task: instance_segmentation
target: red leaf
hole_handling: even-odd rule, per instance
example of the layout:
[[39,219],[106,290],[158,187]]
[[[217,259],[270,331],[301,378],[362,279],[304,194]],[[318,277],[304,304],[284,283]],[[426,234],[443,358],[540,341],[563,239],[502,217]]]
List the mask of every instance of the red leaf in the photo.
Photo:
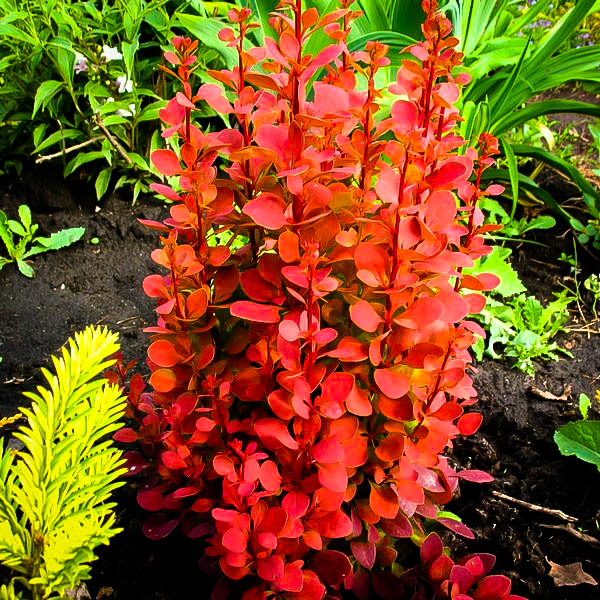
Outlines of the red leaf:
[[300,260],[299,245],[299,238],[297,234],[288,230],[281,233],[278,240],[279,254],[282,260],[287,263],[295,262]]
[[222,537],[221,542],[225,548],[235,553],[241,553],[246,550],[247,538],[247,534],[234,526],[226,531]]
[[345,362],[360,362],[368,358],[368,351],[367,353],[368,346],[352,337],[347,336],[341,339],[336,349],[327,353],[327,356],[333,357]]
[[375,332],[380,324],[384,322],[383,320],[370,303],[364,300],[359,300],[358,302],[350,307],[350,316],[353,322],[359,327],[365,331],[370,332]]
[[447,186],[466,174],[467,169],[464,164],[454,161],[449,161],[444,164],[426,179],[431,187]]
[[326,439],[313,446],[312,451],[313,458],[318,462],[322,464],[328,464],[340,462],[344,461],[344,451],[341,442],[335,439]]
[[374,375],[375,381],[380,390],[387,396],[392,399],[400,398],[408,392],[410,385],[409,379],[406,374],[390,368],[391,369],[376,369]]
[[281,505],[291,518],[300,518],[304,516],[308,510],[310,503],[310,498],[304,492],[297,490],[291,490],[283,499]]
[[325,550],[317,553],[312,559],[311,566],[319,577],[321,581],[328,585],[335,586],[340,585],[346,577],[350,575],[352,571],[352,566],[348,558],[344,553],[334,550]]
[[319,530],[322,535],[329,538],[339,538],[348,536],[353,532],[352,522],[349,516],[345,514],[342,510],[335,510],[326,515],[319,524]]
[[456,476],[460,478],[471,482],[480,483],[485,483],[489,482],[494,481],[494,477],[488,473],[484,471],[473,469],[466,469],[468,470],[463,470],[456,473]]
[[164,175],[170,176],[175,175],[181,171],[181,166],[178,158],[172,150],[156,150],[152,153],[151,158],[152,162],[158,171]]
[[423,542],[420,549],[420,553],[421,561],[426,564],[431,563],[443,553],[443,546],[441,538],[435,533],[431,533]]
[[186,300],[187,317],[191,319],[198,319],[205,314],[208,306],[208,298],[206,290],[202,288],[200,288],[191,293]]
[[278,313],[281,308],[276,306],[261,304],[249,301],[237,301],[232,304],[230,308],[230,312],[234,316],[251,321],[266,323],[278,323],[280,318]]
[[284,567],[284,574],[276,583],[278,588],[284,591],[293,592],[302,592],[304,585],[304,578],[302,568],[301,570],[302,561],[296,561],[292,563],[286,563]]
[[511,589],[511,582],[508,577],[501,575],[491,575],[483,578],[479,583],[476,589],[472,594],[473,600],[504,600],[505,596],[508,595]]
[[335,464],[318,464],[318,479],[322,486],[330,490],[337,492],[345,492],[348,484],[348,478],[346,469],[344,465],[340,463]]
[[150,516],[145,522],[142,528],[144,535],[148,538],[154,540],[158,540],[162,539],[171,533],[175,528],[179,522],[179,518],[173,518],[159,513]]
[[292,438],[284,422],[274,418],[264,418],[255,423],[255,431],[263,443],[268,447],[273,449],[281,445],[292,450],[298,450],[298,442]]
[[372,407],[367,390],[362,389],[355,385],[346,399],[346,408],[351,413],[358,416],[368,416],[372,414]]
[[437,521],[452,531],[468,539],[474,539],[474,534],[471,529],[459,521],[451,518],[446,518],[445,517],[437,519]]
[[153,512],[163,509],[165,504],[162,493],[156,489],[139,491],[137,495],[137,501],[140,507],[141,507],[145,510]]
[[174,470],[186,468],[188,465],[175,451],[169,450],[162,453],[161,456],[163,462],[165,466],[169,468]]
[[400,480],[396,480],[396,488],[399,496],[410,503],[418,504],[422,504],[425,500],[423,488],[415,481],[410,479],[402,479]]
[[377,445],[375,449],[375,453],[379,459],[385,462],[391,462],[396,460],[402,456],[404,447],[405,434],[392,432]]
[[416,300],[406,311],[393,320],[401,326],[417,329],[433,322],[440,318],[443,312],[443,306],[438,298],[426,297],[421,297]]
[[127,443],[133,442],[138,440],[139,438],[138,434],[133,429],[129,428],[122,428],[113,435],[113,439],[120,442]]
[[376,551],[376,545],[367,542],[353,541],[351,545],[352,552],[358,563],[367,569],[371,569],[375,565]]
[[246,204],[243,209],[243,212],[252,218],[255,223],[265,228],[275,230],[279,229],[288,223],[288,221],[284,214],[284,206],[280,198],[274,194],[264,193]]
[[153,372],[150,378],[150,383],[155,390],[162,393],[166,393],[172,390],[176,386],[177,380],[175,372],[170,369],[164,368],[160,368]]
[[166,340],[159,340],[152,343],[149,347],[147,352],[150,360],[160,367],[171,367],[176,365],[180,361],[181,357],[176,352],[172,344]]
[[284,574],[284,562],[281,556],[277,555],[272,555],[266,558],[258,559],[256,563],[258,577],[266,581],[274,581],[280,579]]
[[380,525],[384,532],[391,536],[398,538],[405,538],[410,537],[413,533],[412,527],[406,516],[400,512],[394,520],[381,520]]
[[373,512],[381,517],[388,519],[394,519],[398,513],[399,507],[399,500],[397,494],[387,485],[379,486],[375,484],[371,483],[371,488],[369,500],[369,504]]
[[458,421],[457,426],[462,435],[470,435],[476,432],[479,428],[482,422],[483,418],[480,413],[467,413],[462,416]]
[[281,482],[281,475],[280,475],[276,464],[270,460],[266,460],[261,464],[259,478],[262,485],[268,491],[275,491],[279,489]]

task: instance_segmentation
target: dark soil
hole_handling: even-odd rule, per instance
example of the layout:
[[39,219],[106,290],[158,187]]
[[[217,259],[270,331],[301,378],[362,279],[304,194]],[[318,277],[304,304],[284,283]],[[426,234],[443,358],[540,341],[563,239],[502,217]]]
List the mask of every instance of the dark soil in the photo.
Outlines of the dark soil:
[[[562,424],[578,418],[577,399],[582,391],[593,397],[600,375],[600,335],[572,331],[560,341],[574,353],[574,359],[540,364],[535,380],[512,369],[503,361],[486,361],[479,365],[476,381],[485,422],[477,435],[455,442],[454,459],[461,466],[488,470],[497,479],[491,484],[462,483],[460,496],[449,505],[477,533],[475,541],[456,540],[458,552],[484,551],[498,555],[496,571],[510,575],[514,581],[513,591],[532,600],[596,600],[600,595],[596,586],[555,587],[547,560],[563,565],[580,561],[585,571],[600,581],[600,549],[565,532],[544,525],[565,525],[564,521],[493,496],[494,491],[548,508],[559,509],[578,518],[575,529],[600,539],[600,474],[596,468],[573,457],[561,457],[553,441],[553,433]],[[49,172],[30,172],[23,182],[0,186],[0,206],[14,218],[18,204],[28,202],[42,234],[77,225],[86,226],[85,242],[35,258],[36,277],[30,280],[20,275],[12,264],[0,272],[0,416],[12,415],[25,400],[20,393],[39,382],[38,370],[72,333],[91,323],[101,323],[120,333],[124,359],[138,359],[142,366],[148,339],[140,330],[154,321],[153,303],[142,293],[141,282],[155,268],[148,255],[156,245],[156,234],[137,224],[136,217],[159,218],[167,212],[164,206],[147,201],[132,207],[127,198],[110,197],[97,211],[89,189],[74,190],[55,180]],[[135,484],[128,484],[117,493],[119,525],[124,529],[107,548],[102,548],[88,587],[94,599],[101,588],[112,588],[112,598],[123,600],[209,598],[211,582],[197,567],[202,545],[175,534],[157,543],[145,539],[140,529],[145,515],[135,504]],[[561,251],[573,252],[570,237],[546,238],[547,247],[522,246],[514,251],[515,263],[530,293],[547,300],[560,283],[569,284],[567,267],[556,261]],[[559,396],[571,385],[566,400],[546,400],[530,390],[533,386]],[[597,262],[585,255],[584,270],[598,272]],[[17,427],[17,423],[3,430],[4,435]],[[89,243],[96,236],[98,244]]]

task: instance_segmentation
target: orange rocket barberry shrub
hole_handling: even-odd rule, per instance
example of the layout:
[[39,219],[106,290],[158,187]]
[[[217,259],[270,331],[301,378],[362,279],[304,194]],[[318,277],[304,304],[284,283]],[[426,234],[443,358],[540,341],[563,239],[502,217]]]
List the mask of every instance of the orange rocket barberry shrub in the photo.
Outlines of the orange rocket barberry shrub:
[[[138,426],[119,431],[118,440],[140,443],[142,451],[129,453],[131,472],[147,472],[148,481],[138,494],[139,505],[152,513],[143,528],[149,538],[163,538],[179,524],[186,535],[206,539],[206,551],[226,576],[215,595],[225,595],[230,580],[244,580],[244,600],[268,598],[315,600],[340,597],[343,588],[360,597],[404,598],[433,589],[442,597],[464,598],[486,573],[479,557],[466,567],[447,562],[438,536],[427,537],[432,521],[470,538],[469,528],[441,512],[461,480],[490,481],[481,470],[455,471],[445,454],[455,437],[475,433],[483,418],[470,408],[477,401],[469,371],[471,346],[483,330],[468,317],[484,308],[482,293],[498,284],[495,275],[465,275],[462,270],[490,251],[481,234],[488,231],[477,201],[502,190],[497,186],[481,189],[481,176],[498,150],[495,138],[482,134],[477,147],[456,152],[465,143],[455,132],[460,117],[454,105],[466,75],[451,75],[461,59],[447,19],[437,12],[434,0],[424,0],[424,41],[412,47],[388,92],[398,98],[382,118],[377,72],[389,63],[387,46],[374,42],[351,54],[344,43],[354,17],[350,0],[340,0],[340,9],[321,17],[314,8],[302,11],[300,0],[282,0],[271,21],[277,36],[252,49],[244,42],[253,26],[247,8],[230,11],[231,27],[220,32],[222,42],[238,52],[236,68],[207,73],[216,81],[191,88],[197,42],[175,37],[165,71],[180,82],[181,89],[160,114],[172,149],[154,151],[151,161],[167,181],[152,188],[172,202],[169,219],[144,223],[161,233],[161,246],[151,256],[165,271],[145,278],[144,291],[157,302],[158,321],[148,351],[149,389],[138,374],[130,383],[129,414]],[[207,133],[194,126],[194,112],[205,103],[229,119],[232,127]],[[398,561],[426,539],[430,540],[417,571]],[[332,43],[314,56],[305,51],[312,36],[324,32]],[[505,585],[501,592],[474,592],[475,600],[511,599]]]

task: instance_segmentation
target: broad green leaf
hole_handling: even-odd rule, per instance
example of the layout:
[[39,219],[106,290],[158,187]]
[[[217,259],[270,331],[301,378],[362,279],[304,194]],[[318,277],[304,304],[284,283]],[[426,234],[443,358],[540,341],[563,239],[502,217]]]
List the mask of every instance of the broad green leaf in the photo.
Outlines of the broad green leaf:
[[111,169],[112,168],[108,167],[99,172],[95,182],[95,187],[97,198],[99,201],[105,194],[109,184],[111,175]]
[[38,88],[36,92],[32,114],[32,119],[36,114],[40,108],[45,108],[50,100],[58,93],[60,89],[64,87],[64,83],[56,80],[46,80]]
[[600,471],[600,421],[592,421],[587,420],[568,423],[560,428],[554,435],[554,439],[561,453],[566,456],[574,455],[582,460],[596,465]]
[[24,260],[20,259],[16,259],[17,266],[20,272],[25,276],[29,278],[30,278],[34,277],[35,273],[34,269],[27,263]]
[[76,227],[74,228],[68,228],[52,234],[48,237],[41,237],[35,238],[33,248],[24,254],[24,258],[52,250],[56,250],[70,245],[80,240],[85,232],[85,227]]
[[19,216],[23,225],[27,231],[30,229],[32,221],[31,212],[27,205],[20,205],[18,209]]
[[497,275],[500,279],[500,284],[494,289],[494,293],[498,294],[505,298],[525,292],[526,290],[517,273],[508,260],[512,249],[498,246],[495,246],[490,254],[482,258],[477,260],[474,267],[463,270],[467,274],[474,274],[487,272]]
[[69,175],[77,169],[86,163],[104,158],[104,153],[101,151],[93,151],[89,152],[84,152],[80,153],[68,163],[65,169],[65,176]]

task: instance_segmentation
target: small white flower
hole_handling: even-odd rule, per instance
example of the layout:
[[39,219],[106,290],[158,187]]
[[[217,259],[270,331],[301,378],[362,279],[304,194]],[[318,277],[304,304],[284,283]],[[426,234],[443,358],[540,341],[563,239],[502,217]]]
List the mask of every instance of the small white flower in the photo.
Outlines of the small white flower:
[[116,112],[117,115],[123,117],[130,117],[134,115],[135,114],[135,110],[136,108],[134,103],[128,105],[129,110],[123,109],[118,109]]
[[124,75],[118,76],[115,82],[117,86],[119,94],[125,93],[123,92],[131,93],[133,88],[133,82]]
[[106,102],[111,103],[109,102],[113,102],[116,100],[112,97],[108,97],[106,100]]
[[123,57],[116,47],[112,48],[104,44],[101,56],[107,62],[115,60],[121,60]]
[[75,52],[75,56],[74,71],[77,74],[88,70],[87,59],[84,55],[78,52]]

